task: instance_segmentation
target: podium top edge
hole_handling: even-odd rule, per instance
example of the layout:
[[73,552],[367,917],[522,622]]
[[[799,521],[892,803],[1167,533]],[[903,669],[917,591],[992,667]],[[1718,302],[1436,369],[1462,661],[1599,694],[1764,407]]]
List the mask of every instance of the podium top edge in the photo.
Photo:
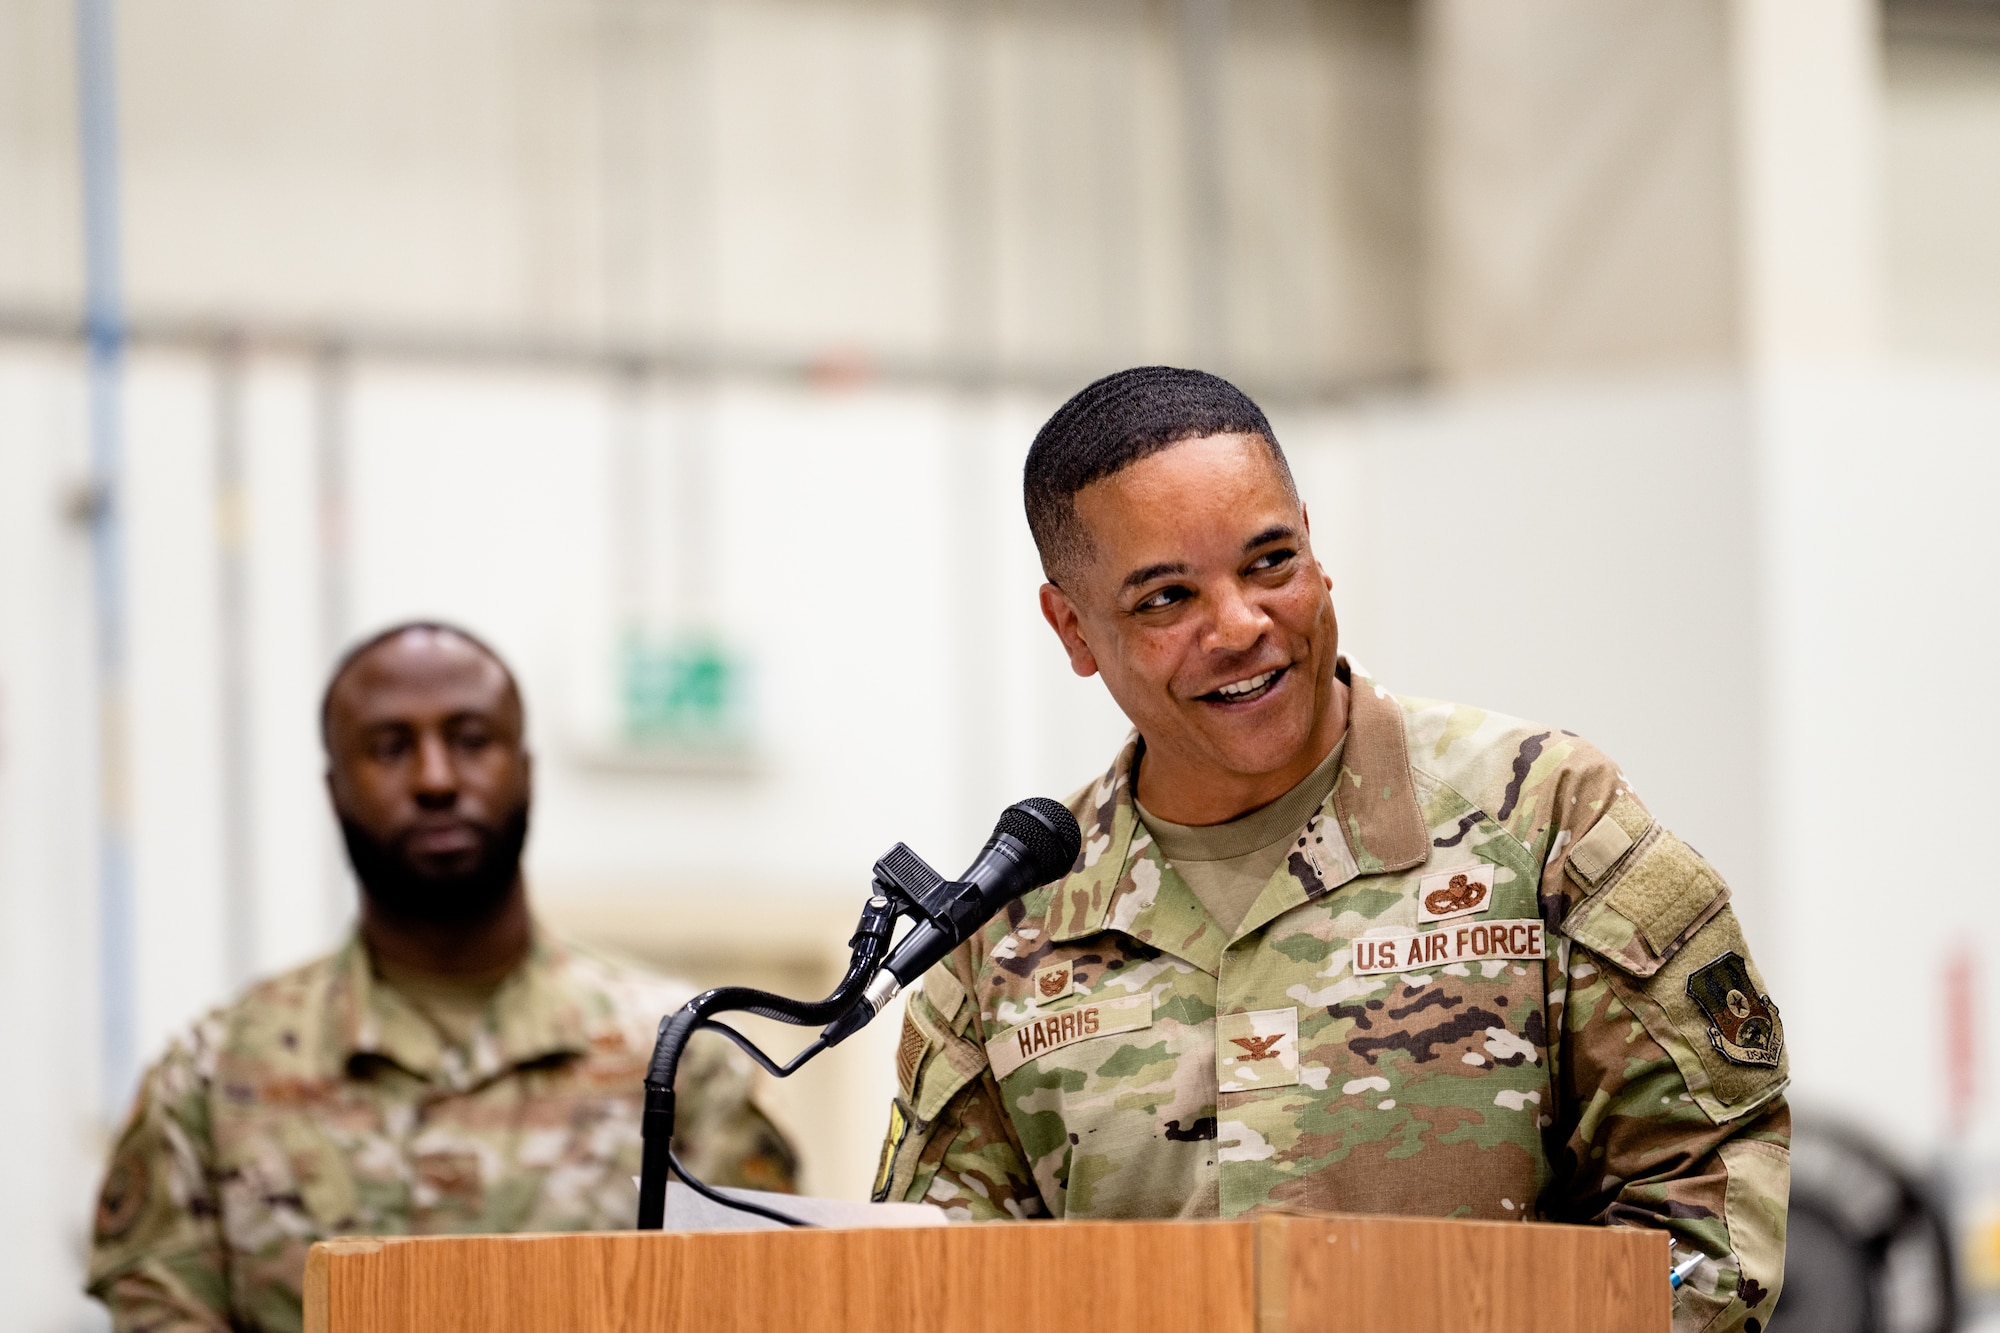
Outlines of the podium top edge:
[[[855,1234],[905,1230],[965,1232],[975,1230],[1044,1226],[1097,1231],[1120,1228],[1230,1230],[1291,1223],[1384,1226],[1447,1226],[1490,1232],[1591,1232],[1624,1237],[1667,1237],[1666,1233],[1651,1228],[1528,1221],[1440,1218],[1391,1214],[1337,1213],[1288,1208],[1270,1208],[1232,1218],[1102,1219],[1001,1219],[979,1222],[952,1222],[947,1228],[927,1227],[818,1227],[806,1229],[809,1234]],[[317,1242],[310,1248],[334,1256],[370,1254],[392,1245],[474,1241],[530,1243],[590,1236],[601,1238],[718,1236],[784,1234],[765,1229],[732,1230],[461,1233],[341,1237]]]

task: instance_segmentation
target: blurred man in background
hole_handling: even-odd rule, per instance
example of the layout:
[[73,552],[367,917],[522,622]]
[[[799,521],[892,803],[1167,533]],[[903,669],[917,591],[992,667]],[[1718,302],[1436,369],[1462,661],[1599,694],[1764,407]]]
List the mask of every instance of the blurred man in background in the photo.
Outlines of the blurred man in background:
[[[1330,581],[1313,556],[1306,513],[1268,420],[1244,394],[1211,375],[1154,366],[1107,377],[1079,393],[1042,428],[1025,464],[1027,513],[1047,574],[1040,602],[1079,676],[1099,674],[1136,731],[1102,778],[1071,798],[1086,844],[1073,873],[1011,906],[926,977],[910,1000],[878,1197],[934,1201],[969,1219],[1234,1216],[1260,1207],[1660,1227],[1673,1237],[1679,1333],[1761,1333],[1782,1282],[1790,1123],[1783,1032],[1718,875],[1646,810],[1611,760],[1575,735],[1480,710],[1390,694],[1340,655]],[[1465,501],[1415,497],[1411,540],[1446,540]],[[1551,572],[1498,570],[1495,595],[1538,596]],[[1588,613],[1550,624],[1587,650]],[[1480,552],[1505,552],[1505,525],[1489,524]]]
[[[200,1022],[147,1073],[102,1185],[89,1285],[122,1330],[299,1329],[305,1253],[315,1240],[345,1234],[540,1232],[628,1228],[635,1217],[641,1083],[658,1019],[686,999],[685,989],[550,938],[531,918],[520,866],[532,792],[522,702],[510,671],[484,643],[450,626],[411,623],[386,630],[348,654],[328,685],[322,715],[329,792],[362,893],[359,931],[339,952],[263,984]],[[748,1062],[719,1043],[691,1051],[681,1077],[680,1151],[693,1170],[716,1183],[789,1191],[796,1168],[790,1146],[754,1104]]]

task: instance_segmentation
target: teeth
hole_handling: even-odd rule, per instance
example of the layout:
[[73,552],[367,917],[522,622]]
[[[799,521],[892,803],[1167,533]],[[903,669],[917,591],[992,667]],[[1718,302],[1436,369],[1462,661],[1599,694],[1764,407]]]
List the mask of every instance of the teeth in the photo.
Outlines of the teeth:
[[1254,693],[1269,684],[1277,673],[1273,669],[1260,675],[1220,687],[1216,692],[1226,698],[1236,698]]

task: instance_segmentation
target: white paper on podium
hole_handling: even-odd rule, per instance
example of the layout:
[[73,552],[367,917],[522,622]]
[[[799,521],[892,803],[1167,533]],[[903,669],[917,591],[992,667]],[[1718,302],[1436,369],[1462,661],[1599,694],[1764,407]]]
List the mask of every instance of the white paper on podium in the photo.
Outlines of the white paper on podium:
[[[919,1203],[864,1203],[722,1187],[718,1193],[760,1205],[821,1227],[839,1229],[930,1227],[948,1225],[946,1214],[935,1205]],[[713,1203],[677,1181],[668,1184],[664,1229],[670,1231],[705,1231],[785,1229],[781,1223]]]

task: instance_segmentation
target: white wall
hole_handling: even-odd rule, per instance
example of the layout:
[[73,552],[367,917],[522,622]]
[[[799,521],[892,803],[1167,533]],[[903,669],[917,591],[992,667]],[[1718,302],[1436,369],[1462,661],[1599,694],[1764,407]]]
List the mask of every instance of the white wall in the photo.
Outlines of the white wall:
[[1889,339],[1902,353],[1936,363],[1991,367],[2000,357],[2000,39],[2000,24],[1988,17],[1986,41],[1907,37],[1887,46],[1885,71],[1883,192]]
[[96,959],[94,697],[91,682],[89,553],[81,529],[64,518],[85,458],[81,385],[74,357],[10,351],[0,355],[0,1067],[8,1070],[8,1089],[0,1103],[0,1261],[11,1327],[46,1330],[92,1327],[98,1322],[78,1290],[95,1181],[102,1164]]
[[[1216,166],[1227,207],[1212,254],[1190,219],[1192,165],[1178,10],[1141,4],[968,6],[961,10],[917,0],[514,0],[355,1],[327,8],[236,0],[117,5],[126,279],[135,312],[299,323],[689,341],[768,355],[935,359],[976,350],[1029,366],[1087,366],[1190,356],[1203,346],[1267,381],[1321,383],[1410,372],[1418,347],[1414,44],[1407,4],[1239,0],[1217,65]],[[0,11],[0,188],[14,205],[0,219],[0,308],[58,309],[79,297],[71,33],[60,0],[24,0]],[[1203,267],[1220,268],[1226,309],[1205,316],[1191,292]]]
[[1768,387],[1762,403],[1767,536],[1771,841],[1766,856],[1779,926],[1787,1019],[1801,1102],[1836,1108],[1921,1158],[1947,1137],[1944,964],[1961,955],[1975,968],[1978,1086],[1969,1137],[1990,1158],[2000,1147],[1995,1079],[2000,1063],[2000,992],[1992,962],[2000,935],[1996,873],[1985,856],[2000,786],[1991,758],[2000,742],[1988,662],[2000,642],[2000,608],[1991,591],[2000,556],[1992,499],[2000,490],[2000,381],[1905,367],[1874,377],[1788,379]]

